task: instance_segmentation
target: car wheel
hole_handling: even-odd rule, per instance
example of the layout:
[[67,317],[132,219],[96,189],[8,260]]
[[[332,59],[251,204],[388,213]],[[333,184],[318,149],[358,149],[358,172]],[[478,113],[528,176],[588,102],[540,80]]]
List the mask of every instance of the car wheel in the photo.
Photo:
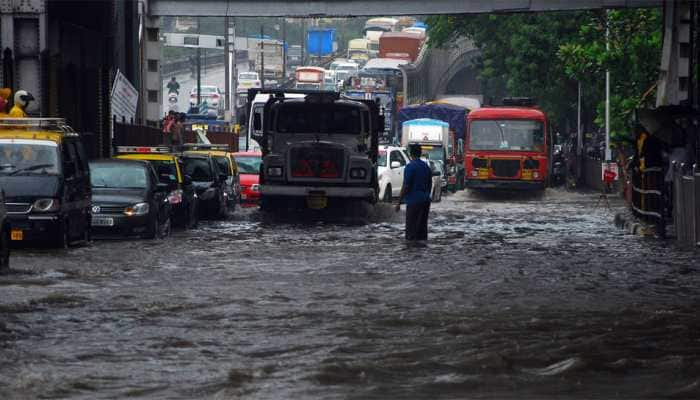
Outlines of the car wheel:
[[63,249],[68,249],[70,245],[69,226],[67,221],[63,220],[59,229],[58,236],[55,242],[55,247]]
[[158,216],[156,215],[153,219],[151,223],[149,228],[144,236],[147,239],[153,239],[157,236],[159,231],[160,231],[160,225],[158,220]]
[[186,227],[189,229],[195,229],[198,225],[199,218],[198,217],[198,211],[196,205],[193,205],[189,210],[187,217],[187,223]]
[[384,195],[382,201],[386,203],[391,203],[392,199],[392,189],[391,184],[388,184],[386,188],[385,187]]
[[436,201],[439,202],[441,201],[442,194],[442,190],[440,190],[439,192],[438,190],[437,199]]
[[227,201],[222,194],[219,201],[219,206],[218,217],[221,219],[226,219],[226,218],[228,214],[228,206]]
[[9,232],[5,229],[0,236],[0,272],[9,270],[10,266],[10,247]]

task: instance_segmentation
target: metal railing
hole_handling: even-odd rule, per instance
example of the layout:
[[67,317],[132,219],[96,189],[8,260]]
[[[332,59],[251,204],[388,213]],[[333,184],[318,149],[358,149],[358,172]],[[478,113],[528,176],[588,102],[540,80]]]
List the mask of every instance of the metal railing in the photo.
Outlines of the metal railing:
[[700,171],[697,164],[693,165],[691,169],[687,164],[673,164],[673,217],[677,240],[683,245],[696,246],[700,246]]

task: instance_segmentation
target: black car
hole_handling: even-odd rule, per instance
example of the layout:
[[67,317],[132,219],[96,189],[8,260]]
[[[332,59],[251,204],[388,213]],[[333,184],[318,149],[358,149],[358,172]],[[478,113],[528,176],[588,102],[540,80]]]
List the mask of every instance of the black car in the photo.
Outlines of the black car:
[[0,273],[8,270],[10,265],[9,261],[10,255],[10,229],[8,221],[4,198],[4,191],[0,190]]
[[171,205],[167,198],[169,188],[168,184],[160,183],[157,175],[151,164],[146,161],[111,159],[90,162],[90,167],[92,190],[92,226],[94,235],[115,236],[129,236],[136,235],[146,238],[164,237],[169,235],[171,226]]
[[49,241],[54,245],[65,248],[76,241],[87,242],[90,237],[90,184],[87,158],[82,145],[81,137],[60,119],[52,118],[2,119],[0,123],[0,187],[4,190],[7,213],[10,229],[10,238],[13,243],[22,243],[34,241]]
[[193,182],[198,196],[200,212],[201,214],[218,218],[224,218],[228,213],[227,197],[225,193],[228,175],[224,171],[220,171],[218,166],[212,157],[207,154],[195,154],[186,152],[182,157],[185,175],[190,176]]

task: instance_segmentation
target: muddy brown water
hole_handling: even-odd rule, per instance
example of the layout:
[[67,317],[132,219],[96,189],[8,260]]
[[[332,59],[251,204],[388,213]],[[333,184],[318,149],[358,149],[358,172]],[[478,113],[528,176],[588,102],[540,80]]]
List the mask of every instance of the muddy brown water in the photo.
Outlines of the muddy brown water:
[[237,210],[229,220],[203,223],[199,230],[175,232],[169,239],[150,241],[100,241],[66,251],[21,248],[12,254],[13,273],[0,277],[0,399],[45,398],[99,399],[103,398],[394,399],[533,398],[700,398],[700,258],[698,253],[678,248],[671,242],[627,235],[612,224],[613,214],[595,205],[598,195],[549,190],[544,196],[524,199],[457,193],[432,206],[429,244],[415,247],[403,242],[403,216],[384,204],[375,208],[367,221],[310,221],[290,215],[283,221],[268,219],[255,209]]

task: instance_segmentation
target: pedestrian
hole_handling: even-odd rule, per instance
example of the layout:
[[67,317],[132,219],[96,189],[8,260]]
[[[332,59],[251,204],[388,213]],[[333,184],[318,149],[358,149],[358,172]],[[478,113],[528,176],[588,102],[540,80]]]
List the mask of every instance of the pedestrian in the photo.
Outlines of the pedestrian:
[[401,202],[405,200],[406,206],[405,238],[410,241],[427,240],[428,232],[428,217],[430,208],[432,177],[432,172],[428,164],[420,159],[421,155],[421,147],[418,145],[412,145],[408,147],[411,160],[406,166],[404,170],[404,179],[398,202],[395,207],[397,212],[400,210]]
[[0,88],[0,117],[8,117],[8,110],[9,100],[12,92],[10,88]]
[[183,143],[184,132],[185,128],[184,124],[186,116],[186,114],[182,113],[176,113],[175,116],[175,121],[172,130],[172,145],[182,145]]
[[175,122],[176,117],[175,112],[171,110],[166,116],[163,121],[163,127],[162,131],[164,136],[163,139],[163,143],[166,145],[171,145],[173,140],[173,129]]

